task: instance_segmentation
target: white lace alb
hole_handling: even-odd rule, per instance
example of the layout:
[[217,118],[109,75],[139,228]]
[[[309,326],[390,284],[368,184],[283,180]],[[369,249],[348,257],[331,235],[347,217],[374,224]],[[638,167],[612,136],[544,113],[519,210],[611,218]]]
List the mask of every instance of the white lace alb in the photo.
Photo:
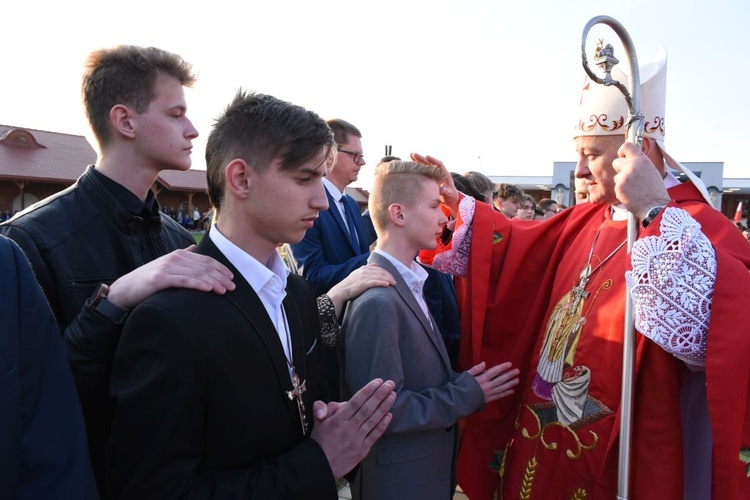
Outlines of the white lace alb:
[[632,251],[632,271],[626,272],[626,283],[633,300],[636,330],[681,360],[692,365],[705,366],[707,338],[716,273],[716,259],[715,252],[710,242],[701,230],[701,226],[684,210],[677,208],[666,208],[662,217],[660,236],[651,236],[639,239],[634,245]]
[[433,262],[432,267],[442,272],[456,276],[463,276],[467,273],[469,260],[469,254],[472,238],[473,219],[475,208],[475,199],[469,196],[465,196],[460,200],[458,210],[463,223],[457,228],[452,236],[452,244],[450,249],[436,255]]

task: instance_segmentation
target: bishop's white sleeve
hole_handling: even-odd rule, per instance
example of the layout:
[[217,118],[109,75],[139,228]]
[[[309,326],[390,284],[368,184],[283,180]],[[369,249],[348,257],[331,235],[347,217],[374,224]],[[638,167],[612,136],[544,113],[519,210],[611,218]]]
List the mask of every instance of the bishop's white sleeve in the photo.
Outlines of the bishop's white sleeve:
[[475,199],[469,196],[465,196],[460,199],[458,210],[461,223],[454,230],[452,237],[452,245],[447,249],[435,255],[433,263],[430,265],[439,271],[456,276],[463,276],[467,273],[469,258],[469,250],[471,245],[472,237],[473,218],[475,210]]
[[701,229],[701,225],[685,211],[679,208],[667,207],[662,217],[659,236],[649,236],[636,241],[632,250],[632,270],[626,273],[627,286],[633,300],[635,316],[635,326],[638,331],[687,364],[705,368],[707,338],[717,267],[715,250]]

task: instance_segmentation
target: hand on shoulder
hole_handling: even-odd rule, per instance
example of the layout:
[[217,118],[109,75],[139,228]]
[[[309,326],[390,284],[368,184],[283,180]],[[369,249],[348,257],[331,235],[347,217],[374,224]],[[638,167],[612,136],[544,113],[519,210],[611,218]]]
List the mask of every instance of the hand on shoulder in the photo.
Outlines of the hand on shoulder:
[[395,286],[396,282],[391,274],[382,268],[374,264],[368,264],[357,269],[350,273],[346,278],[330,289],[327,294],[333,303],[338,316],[341,311],[345,303],[356,298],[366,290],[372,287],[380,287]]
[[192,245],[187,248],[174,251],[150,262],[117,279],[109,288],[108,301],[119,308],[127,310],[132,309],[147,298],[158,291],[169,288],[188,288],[221,294],[234,289],[233,276],[228,268],[211,257],[195,253],[196,246]]

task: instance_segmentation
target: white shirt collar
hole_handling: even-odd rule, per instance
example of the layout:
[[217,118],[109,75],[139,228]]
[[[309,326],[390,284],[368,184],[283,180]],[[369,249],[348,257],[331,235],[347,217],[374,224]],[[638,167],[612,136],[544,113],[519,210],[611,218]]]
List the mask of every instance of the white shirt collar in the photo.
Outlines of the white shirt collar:
[[336,203],[336,208],[347,230],[353,236],[358,244],[359,238],[356,233],[356,231],[349,227],[349,223],[347,219],[346,210],[344,203],[343,194],[339,191],[337,187],[324,177],[322,180],[326,188]]
[[214,224],[208,234],[214,244],[237,269],[243,277],[260,296],[264,292],[269,292],[280,303],[286,295],[285,290],[288,276],[290,272],[277,252],[273,252],[267,266],[263,264],[229,240],[222,234],[218,227]]
[[323,176],[322,181],[324,185],[335,201],[340,202],[342,201],[343,194],[331,181],[324,177]]
[[[224,255],[231,264],[235,266],[242,276],[246,280],[256,293],[274,326],[287,359],[292,366],[294,362],[292,353],[290,333],[283,306],[283,301],[286,296],[286,290],[287,278],[290,272],[278,253],[274,251],[265,265],[240,248],[224,236],[214,223],[209,232],[210,239]],[[290,376],[293,370],[290,366]]]
[[423,294],[423,286],[429,274],[413,259],[408,267],[383,250],[375,249],[373,252],[377,253],[385,258],[395,266],[397,270],[403,278],[405,282],[423,313],[427,321],[434,330],[435,328],[432,322],[429,310]]
[[664,179],[664,184],[667,189],[668,189],[672,188],[681,184],[681,183],[671,172],[667,171],[667,173]]
[[406,266],[394,257],[381,249],[375,249],[372,253],[378,253],[394,265],[403,278],[409,288],[421,297],[424,283],[428,276],[428,273],[414,260],[411,261],[409,267]]

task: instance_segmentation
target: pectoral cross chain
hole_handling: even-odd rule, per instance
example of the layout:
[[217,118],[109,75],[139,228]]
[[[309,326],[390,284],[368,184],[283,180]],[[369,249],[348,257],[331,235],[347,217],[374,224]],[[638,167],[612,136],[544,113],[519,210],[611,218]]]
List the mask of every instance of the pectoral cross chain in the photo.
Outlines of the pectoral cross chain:
[[589,292],[586,292],[585,289],[592,275],[620,250],[626,243],[627,239],[621,243],[607,256],[599,262],[596,266],[592,268],[591,263],[593,256],[595,247],[604,222],[602,224],[596,234],[593,241],[586,265],[580,275],[579,283],[572,289],[572,293],[575,298],[572,309],[576,310],[580,303],[589,296]]
[[305,407],[303,397],[306,390],[306,381],[301,382],[296,372],[293,369],[290,377],[293,389],[289,391],[285,391],[290,401],[296,401],[296,402],[301,424],[301,429],[304,436],[307,432],[307,427]]

